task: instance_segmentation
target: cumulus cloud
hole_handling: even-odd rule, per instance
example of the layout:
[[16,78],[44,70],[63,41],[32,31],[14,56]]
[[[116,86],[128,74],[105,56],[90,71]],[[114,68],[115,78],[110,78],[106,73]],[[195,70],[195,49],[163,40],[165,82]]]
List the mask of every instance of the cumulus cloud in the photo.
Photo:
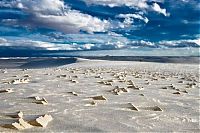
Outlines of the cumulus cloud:
[[0,38],[0,46],[9,47],[13,47],[17,48],[18,47],[19,49],[23,48],[28,49],[45,50],[78,50],[78,48],[72,45],[66,44],[57,44],[48,42],[38,41],[27,39],[13,39],[15,40],[10,39]]
[[110,43],[109,44],[113,43],[111,44],[116,44],[120,42],[120,43],[125,44],[129,43],[131,41],[125,37],[124,37],[121,35],[110,32],[111,33],[105,34],[71,34],[63,35],[65,34],[54,33],[50,35],[52,39],[53,38],[57,39],[56,40],[56,41],[61,42],[73,43],[77,43],[81,45],[82,44],[92,44],[90,43],[97,45],[106,44]]
[[102,50],[115,49],[119,49],[125,46],[125,45],[120,42],[120,41],[116,43],[109,42],[104,44],[96,44],[88,43],[80,45],[81,44],[73,43],[69,44],[61,43],[55,43],[39,41],[32,40],[26,39],[27,40],[20,39],[18,40],[8,40],[5,42],[0,42],[0,46],[8,47],[12,47],[16,49],[16,48],[20,49],[24,49],[41,50],[69,50],[67,51],[74,50]]
[[156,48],[157,47],[155,43],[153,42],[141,40],[137,40],[135,41],[135,40],[130,43],[126,45],[130,48],[141,47],[147,47]]
[[147,17],[144,17],[139,14],[120,14],[116,17],[119,18],[124,18],[124,24],[126,25],[130,25],[134,23],[134,19],[138,19],[144,21],[145,23],[149,23],[147,22],[149,21]]
[[1,0],[0,3],[0,7],[6,7],[11,8],[12,7],[12,3],[10,3],[5,0]]
[[172,48],[187,47],[200,47],[200,39],[196,39],[192,40],[172,40],[170,41],[168,40],[156,42],[144,41],[145,40],[135,41],[130,42],[132,43],[126,44],[129,46],[134,48],[135,47],[144,47],[159,48]]
[[0,38],[0,44],[8,43],[7,42],[7,40],[3,38]]
[[36,40],[33,40],[29,38],[23,38],[19,37],[9,38],[0,38],[0,46],[5,46],[9,47],[30,49],[43,50],[93,50],[112,49],[116,49],[123,48],[128,42],[129,44],[129,40],[122,36],[121,36],[114,34],[111,33],[110,35],[102,34],[94,35],[96,34],[72,34],[64,35],[54,34],[53,33],[52,38],[56,38],[53,40],[47,40],[39,41],[35,39]]
[[[114,7],[126,6],[131,8],[138,9],[139,9],[144,11],[149,10],[147,11],[152,10],[156,12],[160,13],[166,16],[168,16],[171,14],[167,13],[166,9],[162,9],[156,2],[162,2],[163,4],[164,0],[82,0],[84,1],[88,4],[99,5],[105,6]],[[148,3],[148,2],[155,2],[151,7]]]
[[33,0],[29,1],[25,0],[17,0],[16,3],[16,7],[17,7],[26,11],[27,12],[33,13],[36,14],[40,13],[41,14],[46,15],[44,14],[49,15],[58,15],[63,14],[64,6],[64,1],[58,0]]
[[134,8],[146,8],[148,7],[148,3],[147,5],[146,0],[84,0],[87,4],[91,4],[100,5],[112,7],[122,6],[126,6]]
[[67,5],[64,4],[64,1],[58,0],[34,0],[30,1],[24,0],[18,0],[12,5],[15,5],[15,7],[20,9],[25,12],[31,15],[31,17],[26,20],[24,20],[20,23],[26,24],[32,26],[37,26],[54,29],[54,30],[58,30],[67,33],[77,33],[81,31],[84,31],[89,33],[98,32],[106,32],[109,27],[109,22],[106,20],[102,20],[96,17],[94,17],[90,15],[79,12],[80,11],[70,9]]
[[167,13],[166,9],[162,9],[157,3],[155,3],[152,5],[152,9],[157,12],[164,15],[165,16],[170,16],[170,13]]
[[160,46],[169,47],[200,47],[200,38],[192,40],[188,39],[190,40],[179,40],[165,41],[160,41],[159,44]]

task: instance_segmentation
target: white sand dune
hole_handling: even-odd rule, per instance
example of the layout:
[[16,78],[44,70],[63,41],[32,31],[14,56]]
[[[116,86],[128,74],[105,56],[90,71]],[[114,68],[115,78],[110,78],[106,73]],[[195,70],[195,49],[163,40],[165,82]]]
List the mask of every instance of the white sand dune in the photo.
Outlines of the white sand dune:
[[[5,74],[5,69],[0,69],[0,131],[5,132],[14,132],[18,130],[3,127],[3,125],[18,121],[18,118],[12,118],[7,114],[12,114],[18,111],[23,111],[23,120],[30,121],[45,114],[53,116],[48,122],[42,119],[40,121],[44,122],[45,127],[39,127],[35,126],[23,130],[29,132],[137,132],[170,132],[174,131],[179,132],[199,132],[199,110],[200,99],[199,92],[199,68],[198,64],[178,64],[145,62],[111,61],[72,59],[63,60],[52,60],[28,61],[23,64],[20,64],[17,68],[7,69]],[[6,82],[24,78],[29,79],[29,82],[21,84],[7,84]],[[3,91],[12,87],[12,93]],[[45,102],[45,104],[35,104],[39,102]]]

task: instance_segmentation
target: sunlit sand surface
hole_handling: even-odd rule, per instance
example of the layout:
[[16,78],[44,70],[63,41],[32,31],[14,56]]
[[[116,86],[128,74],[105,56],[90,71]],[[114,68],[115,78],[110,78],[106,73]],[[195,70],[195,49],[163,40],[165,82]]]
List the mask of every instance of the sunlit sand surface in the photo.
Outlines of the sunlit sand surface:
[[57,61],[51,63],[60,63],[49,68],[46,63],[45,67],[41,67],[38,62],[30,62],[25,64],[20,68],[0,69],[0,131],[9,132],[14,132],[20,130],[31,132],[86,132],[151,132],[155,131],[160,132],[178,131],[176,132],[199,132],[199,106],[200,102],[199,89],[199,68],[198,64],[157,63],[149,62],[110,61],[77,59],[68,59],[65,63]]

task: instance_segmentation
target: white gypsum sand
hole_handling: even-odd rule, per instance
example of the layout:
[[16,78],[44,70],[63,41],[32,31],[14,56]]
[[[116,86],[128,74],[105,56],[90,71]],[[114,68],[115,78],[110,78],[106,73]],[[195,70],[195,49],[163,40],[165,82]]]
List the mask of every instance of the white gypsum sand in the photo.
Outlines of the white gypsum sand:
[[[96,132],[100,131],[105,132],[154,132],[152,131],[161,132],[175,131],[180,132],[199,132],[199,105],[200,101],[199,92],[199,66],[196,64],[180,64],[140,62],[116,61],[84,60],[78,61],[74,63],[58,67],[31,69],[8,69],[4,72],[0,73],[0,90],[4,93],[0,93],[0,125],[13,124],[9,121],[16,121],[17,118],[10,117],[5,114],[10,114],[19,110],[23,112],[23,119],[27,121],[35,120],[44,114],[50,114],[53,119],[48,121],[44,121],[44,127],[33,126],[32,128],[23,129],[28,132],[80,132]],[[5,81],[11,81],[16,79],[16,74],[19,79],[26,77],[30,80],[25,84],[5,84]],[[14,132],[16,129],[11,129],[0,126],[0,131],[7,132]],[[6,93],[10,91],[4,91],[12,87],[12,93]],[[43,101],[49,104],[34,104]]]

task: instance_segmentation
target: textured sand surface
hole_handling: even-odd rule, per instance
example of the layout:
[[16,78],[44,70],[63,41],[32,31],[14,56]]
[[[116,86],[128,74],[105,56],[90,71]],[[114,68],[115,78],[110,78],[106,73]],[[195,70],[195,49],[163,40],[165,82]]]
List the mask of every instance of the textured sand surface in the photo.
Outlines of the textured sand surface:
[[[35,126],[31,128],[24,129],[23,131],[32,132],[59,132],[63,131],[68,132],[72,131],[75,132],[113,132],[156,131],[199,132],[199,106],[200,102],[199,89],[199,66],[194,64],[180,64],[140,62],[100,61],[84,60],[76,63],[66,65],[60,67],[32,69],[0,69],[0,131],[13,132],[18,130],[3,127],[3,125],[12,123],[18,120],[18,118],[13,118],[9,115],[19,111],[23,112],[23,118],[26,122],[36,119],[45,114],[53,116],[44,127]],[[13,114],[18,117],[21,114]]]

